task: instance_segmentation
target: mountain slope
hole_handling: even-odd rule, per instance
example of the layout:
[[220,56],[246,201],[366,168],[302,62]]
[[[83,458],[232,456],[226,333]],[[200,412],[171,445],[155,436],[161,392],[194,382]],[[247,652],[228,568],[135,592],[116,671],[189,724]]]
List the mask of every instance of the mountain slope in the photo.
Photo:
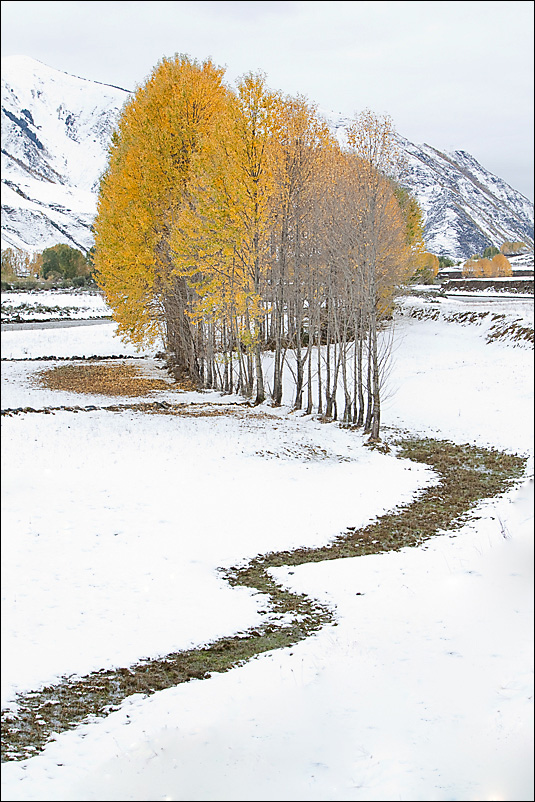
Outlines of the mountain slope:
[[502,180],[483,168],[471,155],[463,151],[444,153],[428,145],[418,146],[402,139],[402,143],[408,159],[408,174],[403,180],[407,187],[413,191],[426,214],[425,237],[428,249],[437,254],[452,255],[463,258],[482,252],[490,244],[500,247],[503,242],[519,240],[533,246],[533,204]]
[[2,58],[2,248],[9,246],[29,251],[37,251],[59,242],[65,242],[84,251],[90,248],[93,241],[91,226],[95,213],[99,179],[106,166],[106,151],[110,136],[123,104],[130,94],[125,90],[74,77],[50,68],[30,58],[20,56]]
[[[95,214],[99,180],[106,163],[106,152],[112,131],[129,92],[123,89],[78,78],[50,68],[28,57],[18,56],[2,58],[2,248],[12,247],[34,253],[62,241],[87,252],[93,242],[91,226]],[[499,247],[505,240],[521,240],[533,247],[533,204],[503,181],[486,170],[470,155],[462,151],[443,153],[427,145],[416,145],[400,137],[400,143],[406,154],[408,167],[402,183],[416,196],[425,213],[425,238],[428,251],[458,259],[466,258],[492,244]],[[327,112],[326,117],[332,130],[343,144],[348,120]]]

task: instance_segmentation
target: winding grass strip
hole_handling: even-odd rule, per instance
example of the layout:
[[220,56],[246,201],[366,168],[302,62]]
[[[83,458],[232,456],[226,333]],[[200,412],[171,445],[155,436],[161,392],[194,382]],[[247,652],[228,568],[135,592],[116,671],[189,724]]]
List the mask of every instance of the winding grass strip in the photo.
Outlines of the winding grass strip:
[[489,449],[430,439],[405,439],[393,444],[399,456],[431,466],[440,476],[440,483],[423,491],[416,500],[381,517],[362,529],[350,527],[324,548],[306,548],[270,553],[253,559],[246,565],[225,570],[223,574],[231,586],[247,587],[268,595],[270,603],[269,617],[264,625],[230,637],[220,639],[204,647],[170,654],[158,659],[142,661],[130,667],[95,672],[83,677],[62,679],[57,684],[16,696],[16,710],[2,711],[2,761],[21,760],[41,752],[52,734],[71,729],[92,717],[105,717],[132,694],[150,694],[195,679],[204,679],[217,672],[223,672],[242,664],[259,654],[295,644],[334,619],[334,611],[314,599],[287,591],[268,574],[269,568],[391,551],[418,545],[438,533],[460,527],[478,502],[505,492],[517,484],[525,473],[526,458]]
[[[193,417],[198,416],[220,416],[234,414],[240,411],[250,417],[255,413],[249,413],[250,402],[235,401],[219,405],[209,404],[201,402],[193,402],[171,403],[163,401],[142,402],[122,403],[107,405],[85,405],[46,407],[37,408],[27,407],[8,408],[0,410],[0,415],[10,417],[25,414],[54,414],[58,412],[71,412],[75,413],[100,411],[113,412],[133,411],[147,413],[178,415]],[[270,416],[266,413],[262,413],[262,419],[277,416]]]

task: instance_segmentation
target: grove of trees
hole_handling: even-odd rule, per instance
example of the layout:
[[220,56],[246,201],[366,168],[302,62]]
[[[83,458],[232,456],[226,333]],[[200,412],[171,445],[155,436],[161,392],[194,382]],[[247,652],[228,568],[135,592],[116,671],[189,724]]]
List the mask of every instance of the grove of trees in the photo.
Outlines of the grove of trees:
[[500,252],[506,256],[514,256],[519,254],[526,253],[529,249],[525,242],[521,241],[505,241],[500,248]]
[[90,261],[81,251],[66,244],[62,243],[43,250],[42,257],[41,275],[45,280],[50,276],[72,280],[77,277],[89,277],[91,270],[91,265]]
[[[365,111],[356,116],[348,131],[348,147],[341,148],[314,107],[302,97],[289,97],[268,88],[262,73],[248,73],[231,88],[224,81],[224,71],[208,60],[201,63],[184,56],[163,59],[125,105],[109,149],[108,167],[101,181],[95,230],[95,277],[113,311],[121,335],[137,345],[162,335],[177,377],[195,387],[242,393],[257,405],[269,397],[274,405],[282,404],[284,367],[293,371],[293,407],[366,428],[372,439],[379,439],[384,358],[380,334],[381,322],[391,314],[395,290],[419,268],[439,269],[424,253],[422,213],[417,202],[394,181],[401,164],[392,120]],[[263,354],[271,351],[273,368],[269,378],[264,375]]]
[[[481,278],[507,277],[513,275],[511,264],[504,254],[494,249],[496,252],[491,258],[475,256],[465,262],[462,269],[462,275],[466,277]],[[486,248],[485,254],[489,252],[493,252]]]
[[1,271],[2,281],[12,281],[22,276],[28,276],[34,278],[39,277],[42,261],[40,254],[33,254],[9,247],[1,250]]
[[74,285],[83,285],[90,281],[93,268],[92,255],[92,250],[87,254],[64,243],[60,243],[45,249],[43,252],[30,253],[10,248],[3,249],[1,255],[1,267],[2,281],[9,282],[15,282],[19,279],[43,279],[50,282],[61,281],[70,283]]

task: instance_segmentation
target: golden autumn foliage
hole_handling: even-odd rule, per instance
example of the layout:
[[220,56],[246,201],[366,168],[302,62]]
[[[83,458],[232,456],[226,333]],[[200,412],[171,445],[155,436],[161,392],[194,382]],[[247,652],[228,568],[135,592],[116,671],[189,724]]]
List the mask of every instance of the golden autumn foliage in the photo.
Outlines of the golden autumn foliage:
[[173,270],[174,275],[187,276],[196,293],[196,311],[206,313],[212,306],[215,312],[226,306],[252,312],[259,295],[270,211],[270,199],[273,193],[271,138],[273,119],[274,96],[266,89],[262,75],[249,74],[239,83],[236,97],[230,98],[224,110],[224,125],[220,119],[217,139],[201,155],[197,163],[197,173],[192,178],[189,188],[188,204],[177,218],[172,232]]
[[472,258],[465,261],[462,268],[462,273],[463,277],[470,278],[474,278],[481,277],[483,274],[481,269],[479,266],[479,260]]
[[163,308],[171,267],[169,241],[175,219],[187,199],[188,184],[197,158],[206,142],[211,142],[219,119],[219,113],[227,101],[227,92],[222,82],[223,72],[208,61],[200,64],[183,56],[160,61],[145,85],[139,88],[125,106],[110,147],[108,166],[101,183],[95,226],[95,274],[117,321],[119,331],[136,344],[161,333]]
[[414,269],[413,279],[425,283],[432,283],[438,274],[439,266],[439,260],[436,255],[426,251],[415,254],[412,264]]
[[494,256],[492,260],[493,274],[498,277],[502,276],[505,277],[509,277],[513,275],[512,267],[511,264],[507,258],[503,253],[499,253]]
[[493,277],[493,268],[491,260],[487,258],[483,258],[478,261],[478,265],[482,275],[487,278]]
[[406,241],[412,252],[414,267],[414,271],[418,270],[422,265],[418,258],[425,253],[424,234],[424,215],[421,207],[416,199],[409,191],[398,184],[394,184],[394,190],[395,194],[406,221]]
[[[197,386],[239,391],[261,403],[265,396],[261,351],[269,347],[274,351],[273,403],[281,403],[281,374],[288,348],[294,349],[296,361],[296,407],[301,405],[307,363],[310,401],[311,351],[327,343],[340,358],[353,338],[375,363],[366,391],[377,428],[379,422],[377,344],[377,322],[390,313],[396,288],[414,272],[414,265],[433,256],[424,254],[422,212],[415,199],[394,182],[401,154],[391,120],[366,111],[356,117],[349,131],[349,151],[343,151],[314,107],[302,97],[288,97],[268,89],[263,73],[247,73],[231,88],[224,83],[224,71],[208,61],[200,63],[184,55],[162,60],[125,106],[111,143],[107,170],[102,178],[95,227],[95,273],[123,337],[138,345],[160,334],[180,376],[189,378]],[[332,377],[328,367],[324,388],[332,410],[339,363]],[[363,394],[362,367],[354,379]],[[345,420],[355,415],[346,399]]]
[[498,253],[490,260],[486,258],[477,259],[473,258],[466,261],[463,266],[462,271],[463,277],[472,278],[490,278],[512,276],[513,274],[511,265],[508,259],[502,253]]
[[503,255],[508,256],[513,256],[517,254],[525,253],[527,249],[526,243],[519,241],[505,241],[501,246],[500,251]]

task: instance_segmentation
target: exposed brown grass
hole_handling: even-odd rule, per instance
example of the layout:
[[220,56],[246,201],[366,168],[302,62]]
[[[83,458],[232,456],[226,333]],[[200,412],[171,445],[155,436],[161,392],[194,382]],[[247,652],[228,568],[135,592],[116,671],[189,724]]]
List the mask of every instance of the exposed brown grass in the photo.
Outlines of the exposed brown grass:
[[147,377],[136,364],[118,362],[104,364],[100,362],[84,361],[72,364],[59,365],[40,371],[36,376],[36,380],[43,386],[49,389],[72,392],[82,394],[96,394],[115,397],[119,396],[132,397],[146,396],[162,390],[168,391],[178,387],[162,379]]

